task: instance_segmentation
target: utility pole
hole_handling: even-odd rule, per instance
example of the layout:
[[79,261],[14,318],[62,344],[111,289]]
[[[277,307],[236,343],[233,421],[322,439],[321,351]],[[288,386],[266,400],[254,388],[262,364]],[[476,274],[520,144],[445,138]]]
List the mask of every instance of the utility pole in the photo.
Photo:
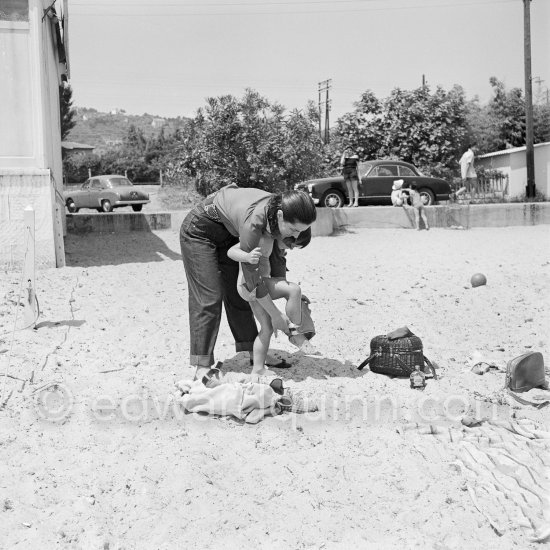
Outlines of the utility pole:
[[[330,139],[330,124],[329,119],[330,105],[331,101],[329,98],[329,91],[331,87],[331,78],[325,81],[319,82],[318,86],[319,98],[319,133],[321,138],[324,139],[324,143],[329,143]],[[325,107],[325,122],[324,137],[322,130],[322,108],[323,104]],[[325,101],[322,101],[322,92],[326,92],[326,97]]]
[[321,96],[322,90],[321,86],[322,84],[321,81],[318,85],[318,104],[319,124],[319,135],[322,139],[322,112],[321,108],[322,102]]
[[326,90],[326,100],[325,104],[326,108],[325,115],[325,144],[328,144],[330,141],[330,128],[329,115],[331,108],[331,104],[330,106],[331,101],[329,98],[329,93],[330,85],[329,85]]
[[426,85],[426,81],[424,73],[422,76],[422,89],[425,90]]
[[540,78],[539,76],[532,78],[532,82],[536,83],[538,86],[538,90],[535,99],[535,103],[538,103],[538,101],[542,101],[542,83],[546,81],[545,80]]
[[523,0],[524,8],[524,55],[525,77],[525,101],[526,123],[526,161],[527,175],[526,198],[534,198],[536,194],[536,187],[534,177],[534,143],[533,120],[532,86],[531,67],[531,48],[530,25],[530,4],[531,0]]

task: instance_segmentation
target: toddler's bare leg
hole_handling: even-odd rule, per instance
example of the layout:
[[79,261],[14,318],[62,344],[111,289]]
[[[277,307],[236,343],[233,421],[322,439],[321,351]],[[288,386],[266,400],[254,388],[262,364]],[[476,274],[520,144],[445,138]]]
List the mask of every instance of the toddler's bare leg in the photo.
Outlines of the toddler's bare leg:
[[418,208],[414,208],[414,212],[416,228],[418,230],[420,230],[420,209]]
[[266,373],[265,363],[273,330],[271,320],[267,312],[258,304],[252,301],[250,304],[255,317],[260,325],[260,329],[253,345],[253,360],[252,375],[258,375]]
[[422,209],[421,213],[422,219],[424,223],[426,230],[430,229],[429,228],[427,216],[425,212],[425,209]]
[[301,299],[302,295],[300,286],[295,283],[289,282],[284,279],[273,278],[265,280],[265,282],[269,293],[272,299],[286,298],[287,302],[285,308],[286,315],[293,324],[300,325],[302,321],[301,318]]

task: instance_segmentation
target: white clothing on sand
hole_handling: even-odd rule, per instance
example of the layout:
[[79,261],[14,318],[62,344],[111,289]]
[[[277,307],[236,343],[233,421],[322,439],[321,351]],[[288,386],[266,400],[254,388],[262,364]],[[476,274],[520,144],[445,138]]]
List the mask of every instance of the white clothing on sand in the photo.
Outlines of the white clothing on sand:
[[224,383],[212,388],[206,388],[200,379],[188,384],[185,392],[180,401],[182,405],[188,412],[201,413],[223,416],[232,416],[250,423],[257,423],[265,417],[280,414],[281,410],[277,405],[281,398],[267,383],[237,382]]

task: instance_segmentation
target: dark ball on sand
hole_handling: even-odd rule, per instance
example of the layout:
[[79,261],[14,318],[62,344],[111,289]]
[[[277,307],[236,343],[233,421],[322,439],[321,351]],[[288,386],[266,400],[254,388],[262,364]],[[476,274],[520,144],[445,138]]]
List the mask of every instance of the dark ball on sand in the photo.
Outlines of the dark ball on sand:
[[487,281],[486,276],[481,273],[477,273],[471,276],[471,284],[473,288],[481,286],[486,285]]

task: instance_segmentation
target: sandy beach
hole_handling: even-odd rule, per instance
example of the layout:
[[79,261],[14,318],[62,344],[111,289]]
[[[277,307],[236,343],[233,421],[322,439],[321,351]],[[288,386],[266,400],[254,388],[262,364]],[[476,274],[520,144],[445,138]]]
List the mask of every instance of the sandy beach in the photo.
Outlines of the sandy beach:
[[[273,372],[320,403],[320,412],[302,415],[287,413],[250,425],[231,418],[186,414],[180,407],[173,383],[191,376],[186,283],[176,230],[105,235],[66,236],[67,268],[38,270],[36,282],[40,309],[37,330],[13,330],[21,274],[0,272],[0,374],[5,403],[0,413],[0,548],[161,548],[309,548],[313,549],[378,548],[458,549],[463,548],[539,548],[550,523],[549,407],[539,409],[510,400],[503,391],[506,362],[528,351],[541,351],[550,364],[550,226],[542,226],[460,230],[355,229],[335,236],[315,238],[307,248],[288,254],[288,280],[299,282],[309,299],[318,331],[313,341],[322,356],[303,356],[281,336],[271,344],[275,354],[292,363],[292,368]],[[439,379],[430,381],[423,392],[410,389],[409,379],[396,379],[355,368],[368,355],[370,338],[405,325],[423,340],[425,355],[435,364]],[[235,353],[231,334],[224,318],[215,352],[227,372],[249,372],[248,357]],[[470,366],[480,359],[496,366],[482,376],[471,373]],[[487,285],[472,289],[469,277],[479,271],[487,276]],[[484,422],[469,428],[460,422],[465,414]],[[523,435],[512,426],[525,426]]]

